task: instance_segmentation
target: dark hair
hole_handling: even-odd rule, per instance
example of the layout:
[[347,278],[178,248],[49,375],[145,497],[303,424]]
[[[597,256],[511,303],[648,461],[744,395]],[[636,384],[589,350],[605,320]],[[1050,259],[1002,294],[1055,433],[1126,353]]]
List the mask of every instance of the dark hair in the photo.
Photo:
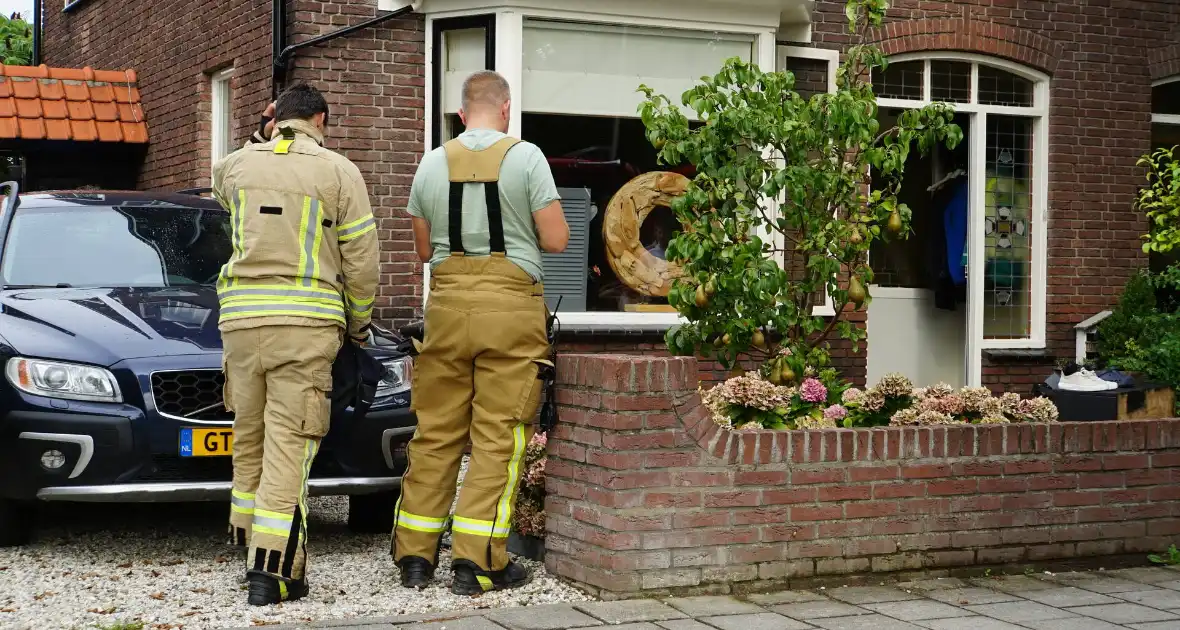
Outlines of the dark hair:
[[328,103],[320,91],[304,82],[293,86],[284,91],[277,99],[275,111],[275,121],[279,122],[296,119],[307,120],[320,113],[325,114],[325,127],[329,110]]

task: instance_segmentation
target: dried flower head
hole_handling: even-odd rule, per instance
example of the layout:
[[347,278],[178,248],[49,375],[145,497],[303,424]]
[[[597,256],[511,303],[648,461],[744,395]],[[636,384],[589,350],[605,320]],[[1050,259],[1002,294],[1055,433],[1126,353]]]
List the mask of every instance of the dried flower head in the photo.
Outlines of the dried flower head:
[[939,398],[949,396],[954,393],[954,388],[948,384],[943,382],[941,382],[931,387],[927,388],[926,393],[927,396]]
[[892,398],[912,395],[914,387],[910,379],[898,373],[892,373],[884,376],[875,388],[888,398]]
[[911,407],[897,412],[890,418],[890,425],[897,426],[903,426],[916,424],[919,412],[916,408]]
[[804,415],[794,419],[797,429],[826,429],[837,428],[835,421],[822,415]]
[[920,425],[933,425],[956,424],[960,422],[946,413],[930,410],[919,412],[915,422]]
[[841,397],[842,403],[847,404],[857,403],[863,396],[863,391],[854,387],[844,391]]
[[1041,397],[1022,401],[1018,405],[1018,414],[1031,422],[1051,423],[1057,421],[1059,416],[1058,410],[1053,402],[1047,398]]
[[753,431],[760,430],[764,427],[760,423],[755,421],[751,421],[743,424],[735,428],[738,431]]
[[862,395],[858,403],[861,408],[868,411],[879,411],[884,407],[885,401],[885,396],[881,391],[876,388],[871,388]]
[[994,400],[991,392],[988,388],[980,387],[965,387],[960,390],[959,395],[963,402],[965,412],[970,413],[983,414],[987,408],[990,401]]
[[1010,422],[1007,417],[1000,415],[987,415],[978,421],[978,424],[1007,424]]
[[1019,407],[1021,400],[1020,396],[1015,393],[1009,392],[1003,394],[999,400],[1006,415],[1017,415],[1019,412]]

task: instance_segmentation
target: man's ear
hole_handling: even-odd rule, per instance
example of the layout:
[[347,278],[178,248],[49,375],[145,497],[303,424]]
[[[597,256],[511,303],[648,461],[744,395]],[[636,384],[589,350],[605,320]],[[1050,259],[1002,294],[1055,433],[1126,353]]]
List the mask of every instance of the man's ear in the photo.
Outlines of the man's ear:
[[467,115],[464,109],[460,108],[457,113],[461,121],[466,128],[467,125]]
[[315,115],[314,119],[314,123],[319,129],[321,131],[325,130],[327,122],[327,114],[322,112]]
[[501,109],[501,114],[504,120],[510,120],[511,114],[511,100],[506,100]]

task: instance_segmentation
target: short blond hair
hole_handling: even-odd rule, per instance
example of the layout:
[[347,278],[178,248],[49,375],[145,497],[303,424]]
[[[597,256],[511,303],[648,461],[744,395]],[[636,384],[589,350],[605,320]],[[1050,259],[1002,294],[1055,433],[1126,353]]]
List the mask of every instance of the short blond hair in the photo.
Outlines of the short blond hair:
[[465,111],[469,112],[474,109],[489,108],[499,108],[510,99],[510,86],[504,77],[495,71],[486,70],[473,73],[464,81],[462,91],[462,106]]

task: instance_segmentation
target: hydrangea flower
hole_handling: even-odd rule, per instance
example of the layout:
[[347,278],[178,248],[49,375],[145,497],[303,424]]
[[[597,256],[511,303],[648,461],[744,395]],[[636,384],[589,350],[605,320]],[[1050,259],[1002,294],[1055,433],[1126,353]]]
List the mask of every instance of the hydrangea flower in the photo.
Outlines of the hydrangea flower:
[[898,373],[892,373],[884,376],[875,388],[877,390],[887,398],[892,398],[906,396],[911,396],[914,388],[912,382],[906,377]]
[[863,397],[863,391],[854,387],[848,389],[843,392],[841,399],[843,404],[850,404],[858,402]]
[[848,412],[846,408],[840,404],[836,404],[829,407],[824,410],[824,418],[834,421],[838,421],[842,420],[847,416]]
[[826,401],[827,397],[827,389],[819,380],[812,378],[808,378],[804,380],[800,389],[800,396],[805,402],[816,403],[821,403]]

